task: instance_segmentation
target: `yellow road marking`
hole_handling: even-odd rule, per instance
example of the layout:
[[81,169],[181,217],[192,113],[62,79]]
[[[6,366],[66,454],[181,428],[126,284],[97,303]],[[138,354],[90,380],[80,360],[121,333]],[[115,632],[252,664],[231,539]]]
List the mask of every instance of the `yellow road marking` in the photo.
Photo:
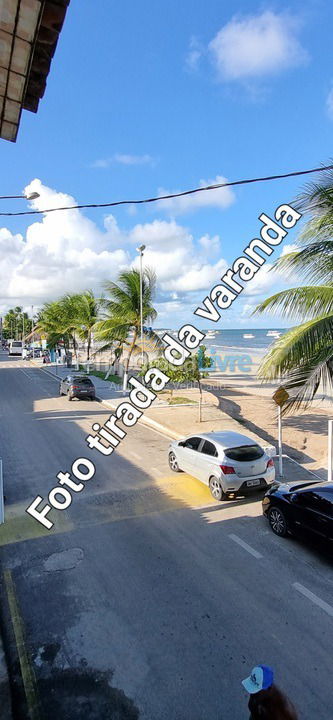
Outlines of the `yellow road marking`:
[[16,644],[27,703],[30,720],[40,720],[40,710],[36,679],[29,657],[25,642],[24,626],[16,596],[14,584],[10,570],[4,570],[4,578],[8,600],[11,618],[13,626]]
[[30,502],[18,503],[6,507],[5,523],[0,526],[0,547],[11,544],[69,532],[84,527],[91,527],[102,524],[129,519],[141,516],[181,509],[186,507],[194,509],[218,504],[213,499],[207,486],[189,475],[184,473],[177,475],[156,477],[151,487],[158,492],[150,494],[140,493],[140,487],[136,488],[132,494],[130,488],[127,494],[118,501],[116,492],[109,501],[102,504],[94,504],[93,495],[88,496],[86,501],[82,503],[83,497],[78,503],[78,509],[82,508],[81,513],[72,520],[70,508],[65,512],[50,511],[50,517],[54,524],[53,528],[49,531],[24,511]]
[[49,531],[41,524],[25,512],[29,504],[29,500],[24,503],[16,503],[5,507],[5,522],[0,525],[0,547],[14,543],[46,536],[48,537],[53,534],[58,534],[73,529],[74,526],[67,513],[52,511],[50,513],[50,518],[54,524],[53,528]]
[[172,499],[182,501],[192,508],[195,507],[216,503],[212,497],[209,488],[200,481],[185,473],[177,475],[164,477],[155,479],[156,485],[160,488],[163,493],[167,493]]

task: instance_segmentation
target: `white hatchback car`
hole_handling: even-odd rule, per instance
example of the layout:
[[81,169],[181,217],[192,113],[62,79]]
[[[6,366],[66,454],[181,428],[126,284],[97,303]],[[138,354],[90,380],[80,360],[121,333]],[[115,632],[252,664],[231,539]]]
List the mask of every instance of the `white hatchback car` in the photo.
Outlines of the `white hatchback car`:
[[252,490],[265,489],[271,486],[275,479],[275,469],[273,459],[252,439],[244,435],[230,431],[222,431],[193,435],[180,441],[174,441],[170,444],[169,453],[169,466],[175,472],[184,471],[209,486],[212,496],[217,500],[227,499],[228,495],[245,494]]

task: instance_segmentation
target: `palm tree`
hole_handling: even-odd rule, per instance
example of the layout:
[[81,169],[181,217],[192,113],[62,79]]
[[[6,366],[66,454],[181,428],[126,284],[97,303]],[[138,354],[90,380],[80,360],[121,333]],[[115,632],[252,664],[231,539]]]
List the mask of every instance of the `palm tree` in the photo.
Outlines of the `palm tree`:
[[69,334],[64,330],[63,317],[63,310],[61,300],[49,302],[44,305],[38,315],[35,329],[37,333],[46,335],[49,348],[54,348],[60,342],[64,342],[65,350],[69,345]]
[[298,276],[306,281],[314,283],[292,288],[269,297],[255,309],[254,313],[262,313],[266,311],[286,317],[299,323],[276,342],[267,355],[259,370],[259,376],[266,380],[280,380],[291,394],[284,410],[296,409],[309,406],[321,386],[325,394],[332,393],[333,387],[333,200],[333,172],[327,171],[320,183],[309,184],[297,200],[296,204],[301,213],[310,213],[310,218],[299,238],[299,249],[280,258],[274,266],[288,275],[297,272]]
[[104,298],[96,299],[92,290],[88,290],[80,294],[73,296],[74,302],[76,306],[76,329],[79,337],[87,342],[87,362],[89,362],[92,336],[93,329],[99,318],[100,310]]
[[[116,343],[120,346],[129,348],[124,363],[124,390],[127,386],[128,370],[131,357],[133,352],[137,346],[137,342],[140,332],[141,319],[140,312],[140,274],[138,270],[123,270],[119,275],[118,282],[106,282],[104,286],[109,297],[103,300],[104,316],[95,326],[95,337],[104,342],[102,350],[112,347]],[[157,313],[152,304],[156,283],[155,273],[150,268],[145,268],[142,277],[142,315],[144,324],[149,324],[157,317]],[[154,339],[156,347],[161,345],[160,338],[152,331],[144,329],[144,333]]]

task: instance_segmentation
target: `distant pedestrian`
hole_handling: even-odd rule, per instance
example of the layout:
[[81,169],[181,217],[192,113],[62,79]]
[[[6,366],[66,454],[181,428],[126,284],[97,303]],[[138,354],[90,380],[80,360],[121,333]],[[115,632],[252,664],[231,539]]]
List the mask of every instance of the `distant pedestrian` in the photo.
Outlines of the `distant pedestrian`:
[[273,670],[268,666],[264,665],[260,665],[253,668],[249,677],[242,681],[244,687],[250,695],[248,706],[251,714],[249,720],[299,720],[295,709],[288,697],[274,684],[274,677]]

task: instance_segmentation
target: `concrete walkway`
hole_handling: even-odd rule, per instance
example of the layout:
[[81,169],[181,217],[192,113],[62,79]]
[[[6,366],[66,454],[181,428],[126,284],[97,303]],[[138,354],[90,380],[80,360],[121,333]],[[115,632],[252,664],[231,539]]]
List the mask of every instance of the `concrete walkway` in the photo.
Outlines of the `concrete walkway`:
[[[278,465],[276,455],[276,448],[272,445],[267,445],[260,436],[246,429],[236,420],[230,417],[219,408],[216,396],[208,392],[203,392],[202,422],[198,421],[198,405],[176,405],[170,406],[163,398],[157,398],[151,406],[144,413],[139,422],[160,432],[171,439],[179,439],[192,433],[207,432],[222,430],[228,430],[240,433],[252,438],[271,456],[275,458],[276,470],[278,477]],[[122,387],[116,388],[114,383],[91,375],[90,377],[95,386],[97,400],[110,409],[114,411],[121,402],[128,397],[129,392],[123,393]],[[289,483],[308,482],[326,479],[308,470],[288,456],[283,454],[283,481]],[[44,365],[37,363],[43,370],[58,378],[64,377],[72,371],[61,366]],[[180,394],[198,399],[198,390],[183,389]]]

